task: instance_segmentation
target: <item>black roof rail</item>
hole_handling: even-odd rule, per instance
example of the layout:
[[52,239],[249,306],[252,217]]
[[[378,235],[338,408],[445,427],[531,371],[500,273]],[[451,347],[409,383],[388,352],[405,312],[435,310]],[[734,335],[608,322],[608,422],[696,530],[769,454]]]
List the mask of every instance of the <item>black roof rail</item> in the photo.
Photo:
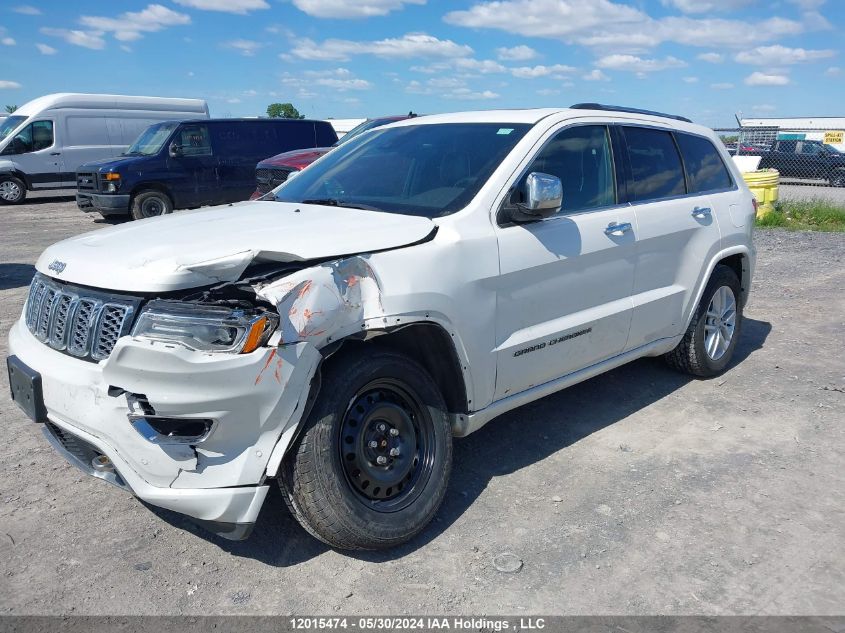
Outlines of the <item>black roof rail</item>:
[[693,123],[690,119],[682,116],[635,108],[595,103],[578,103],[569,107],[572,109],[598,110],[606,111],[623,112],[663,117],[686,122]]

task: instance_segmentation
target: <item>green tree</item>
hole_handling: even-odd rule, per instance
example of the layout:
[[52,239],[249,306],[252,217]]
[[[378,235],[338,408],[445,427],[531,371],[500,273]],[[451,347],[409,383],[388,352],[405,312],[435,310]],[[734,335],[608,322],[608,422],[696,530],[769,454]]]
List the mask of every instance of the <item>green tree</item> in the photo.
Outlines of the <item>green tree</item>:
[[306,118],[290,103],[274,103],[267,106],[267,115],[272,118],[302,119]]
[[5,107],[5,111],[10,114],[15,112],[18,108],[18,106],[16,105],[6,105]]

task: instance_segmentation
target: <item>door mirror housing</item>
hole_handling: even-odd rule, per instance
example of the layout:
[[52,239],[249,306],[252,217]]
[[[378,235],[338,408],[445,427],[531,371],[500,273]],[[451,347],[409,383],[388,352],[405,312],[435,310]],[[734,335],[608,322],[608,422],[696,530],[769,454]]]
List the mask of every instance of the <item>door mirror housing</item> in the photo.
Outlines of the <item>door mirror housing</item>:
[[540,172],[530,172],[526,178],[522,190],[522,201],[514,204],[510,210],[509,219],[514,222],[531,222],[541,220],[553,216],[562,208],[563,194],[561,181],[558,177]]
[[182,157],[183,153],[182,146],[174,142],[169,145],[169,157],[175,158]]

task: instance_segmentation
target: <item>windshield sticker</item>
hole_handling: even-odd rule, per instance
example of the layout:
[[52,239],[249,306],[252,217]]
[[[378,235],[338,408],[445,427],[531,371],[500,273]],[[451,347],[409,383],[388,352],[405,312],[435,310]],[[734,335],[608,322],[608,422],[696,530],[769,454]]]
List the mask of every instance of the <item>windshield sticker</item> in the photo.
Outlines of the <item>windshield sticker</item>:
[[513,132],[513,128],[500,128],[497,133],[497,134],[502,135],[507,135]]

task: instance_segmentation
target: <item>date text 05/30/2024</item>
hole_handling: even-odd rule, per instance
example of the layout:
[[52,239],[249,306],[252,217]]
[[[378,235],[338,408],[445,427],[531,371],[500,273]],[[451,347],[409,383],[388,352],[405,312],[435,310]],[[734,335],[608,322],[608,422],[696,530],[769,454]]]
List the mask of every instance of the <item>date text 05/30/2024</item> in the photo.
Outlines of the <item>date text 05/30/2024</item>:
[[362,617],[358,618],[336,617],[294,617],[289,620],[291,630],[331,630],[335,629],[346,630],[350,629],[367,630],[398,630],[413,631],[436,630],[486,631],[495,632],[510,630],[518,631],[541,630],[545,628],[545,620],[541,618],[530,618],[526,617],[512,618],[462,617]]

